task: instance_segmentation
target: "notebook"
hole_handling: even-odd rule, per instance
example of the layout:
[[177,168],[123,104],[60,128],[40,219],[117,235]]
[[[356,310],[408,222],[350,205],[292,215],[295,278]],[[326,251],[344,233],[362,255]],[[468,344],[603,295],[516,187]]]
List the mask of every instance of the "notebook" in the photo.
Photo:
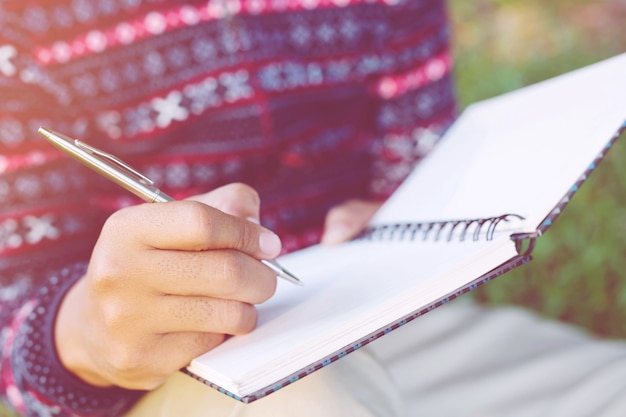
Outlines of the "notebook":
[[381,208],[360,238],[335,247],[314,246],[280,257],[279,262],[302,279],[306,286],[300,288],[280,281],[274,297],[259,307],[258,327],[250,334],[228,338],[223,344],[193,360],[184,372],[196,379],[242,402],[251,402],[268,395],[326,366],[458,296],[530,260],[534,242],[544,233],[622,132],[626,116],[626,54],[519,90],[469,106],[430,153]]

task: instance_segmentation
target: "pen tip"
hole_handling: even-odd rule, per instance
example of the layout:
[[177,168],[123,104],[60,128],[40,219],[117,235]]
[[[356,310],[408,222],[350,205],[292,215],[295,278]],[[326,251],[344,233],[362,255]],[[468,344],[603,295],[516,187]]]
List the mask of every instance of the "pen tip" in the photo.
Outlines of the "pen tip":
[[285,269],[274,260],[262,260],[261,262],[272,269],[280,277],[296,285],[300,286],[304,285],[301,280],[291,273]]
[[280,276],[290,282],[298,286],[304,286],[303,282],[298,278],[294,275],[292,274],[288,271],[281,267],[281,272],[280,270],[279,276]]

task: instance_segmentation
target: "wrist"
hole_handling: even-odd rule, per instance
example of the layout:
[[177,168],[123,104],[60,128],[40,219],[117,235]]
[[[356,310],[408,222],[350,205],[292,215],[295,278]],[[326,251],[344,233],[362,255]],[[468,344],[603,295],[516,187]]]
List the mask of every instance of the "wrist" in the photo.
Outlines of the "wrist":
[[86,310],[83,306],[84,302],[85,280],[81,278],[68,290],[60,303],[54,324],[54,345],[60,364],[70,373],[87,384],[98,387],[107,387],[113,385],[97,373],[97,367],[85,348],[88,344],[87,340],[89,329],[89,318],[84,315]]
[[53,407],[59,409],[58,413],[64,415],[104,415],[101,410],[106,410],[106,415],[122,415],[144,392],[126,390],[116,387],[103,388],[92,385],[77,377],[63,366],[55,349],[54,336],[56,318],[62,301],[69,290],[85,273],[86,263],[78,262],[70,265],[50,265],[37,271],[40,278],[28,299],[21,303],[22,307],[14,320],[15,338],[11,347],[10,362],[4,371],[13,375],[18,390],[23,393],[29,393],[29,397],[33,402],[32,406]]

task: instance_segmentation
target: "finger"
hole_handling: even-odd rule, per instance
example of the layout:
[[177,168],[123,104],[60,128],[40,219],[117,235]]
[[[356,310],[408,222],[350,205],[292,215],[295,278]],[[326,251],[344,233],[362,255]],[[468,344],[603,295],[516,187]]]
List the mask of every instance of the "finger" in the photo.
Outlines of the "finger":
[[357,236],[365,227],[373,215],[380,206],[381,202],[375,202],[359,200],[350,200],[330,210],[326,218],[324,232],[322,238],[322,244],[338,244],[349,240]]
[[226,300],[207,297],[190,297],[171,295],[162,295],[155,303],[158,307],[158,314],[152,322],[153,332],[161,334],[176,332],[194,332],[219,333],[233,335],[247,334],[255,328],[257,320],[257,311],[253,305],[237,301]]
[[112,360],[109,366],[103,365],[108,381],[114,385],[128,389],[141,390],[153,390],[163,383],[171,375],[187,365],[196,357],[212,349],[223,342],[225,335],[217,333],[174,333],[155,336],[146,349],[139,349],[126,345],[116,348],[111,356]]
[[248,254],[258,259],[272,259],[280,253],[281,247],[280,239],[271,231],[244,219],[226,214],[217,209],[196,201],[176,201],[157,204],[145,204],[120,210],[110,216],[103,230],[112,235],[111,239],[130,241],[146,248],[199,251],[215,249],[234,249]]
[[216,208],[225,213],[242,218],[254,219],[257,224],[259,223],[260,198],[257,192],[250,186],[240,183],[233,183],[215,189],[210,192],[188,198],[191,200],[198,201]]
[[232,250],[218,250],[198,252],[158,250],[149,252],[141,259],[150,281],[149,286],[156,291],[163,294],[210,297],[240,301],[253,304],[264,302],[274,294],[276,287],[276,273],[257,260],[240,252]]
[[195,358],[209,351],[222,343],[225,337],[224,334],[192,332],[190,333],[181,332],[177,333],[170,333],[162,335],[153,351],[153,357],[156,362],[162,361],[162,358],[168,358],[167,364],[167,368],[160,373],[169,372],[169,376],[174,372],[188,365]]

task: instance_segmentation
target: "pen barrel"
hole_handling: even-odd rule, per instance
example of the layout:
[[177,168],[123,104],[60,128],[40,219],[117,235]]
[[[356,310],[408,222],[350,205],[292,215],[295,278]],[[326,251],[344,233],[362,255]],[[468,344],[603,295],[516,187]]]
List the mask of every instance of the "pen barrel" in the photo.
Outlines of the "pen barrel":
[[155,202],[164,202],[173,201],[174,199],[158,189],[155,185],[137,178],[135,176],[110,165],[91,154],[80,149],[72,149],[68,153],[85,166],[100,174],[145,201],[150,203]]
[[[129,177],[118,171],[115,171],[108,174],[105,171],[100,173],[112,181],[139,197],[146,202],[150,203],[159,202],[167,202],[175,200],[152,184],[142,182],[132,177]],[[95,167],[91,169],[98,171]]]
[[[40,126],[38,132],[48,140],[53,146],[75,159],[82,164],[144,200],[149,203],[174,201],[174,198],[159,190],[151,180],[111,154],[106,153],[84,143]],[[262,260],[264,264],[272,269],[281,277],[297,285],[303,285],[299,279],[283,268],[274,260]]]
[[[40,128],[39,133],[43,135],[52,145],[87,167],[134,194],[147,202],[164,202],[173,201],[174,199],[165,193],[159,190],[149,179],[138,173],[116,158],[104,153],[97,155],[90,151],[97,151],[95,148],[89,147],[85,151],[85,144],[82,148],[76,145],[77,141],[60,133],[54,132],[44,128]],[[106,156],[110,159],[101,159],[102,155]],[[115,166],[111,164],[111,161],[115,162]]]

